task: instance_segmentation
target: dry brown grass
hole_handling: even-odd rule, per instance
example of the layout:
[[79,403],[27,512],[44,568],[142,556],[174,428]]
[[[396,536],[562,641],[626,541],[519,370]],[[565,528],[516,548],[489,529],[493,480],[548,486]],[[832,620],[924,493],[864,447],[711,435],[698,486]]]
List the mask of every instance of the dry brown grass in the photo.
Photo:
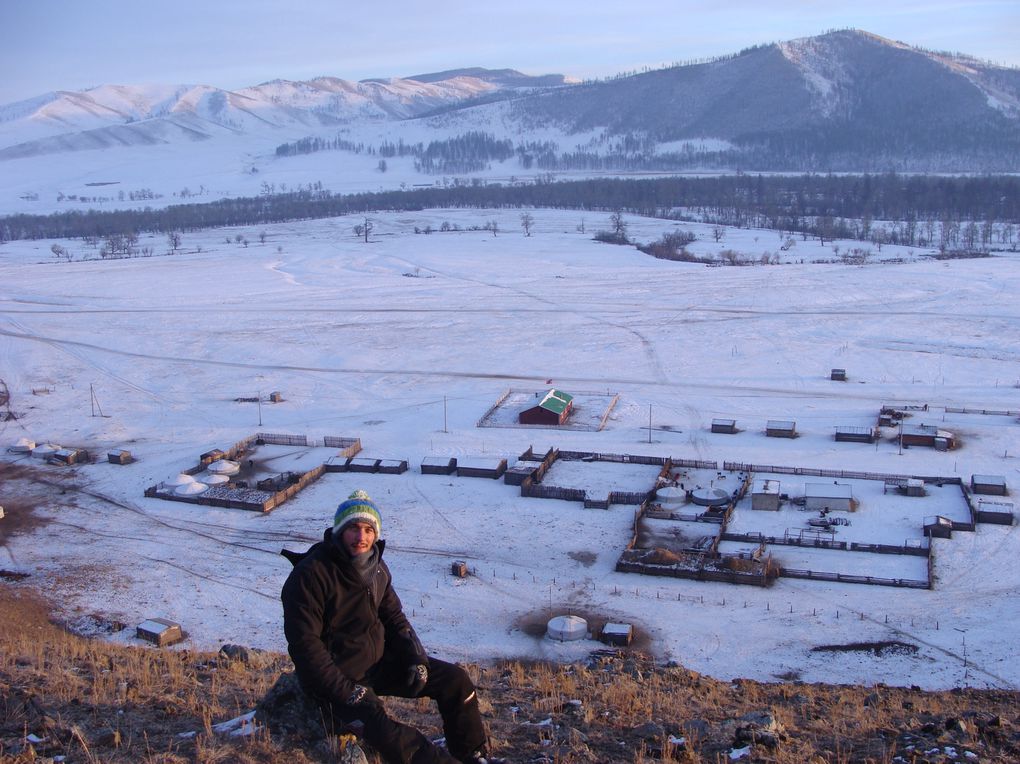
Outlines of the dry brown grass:
[[[968,761],[1020,762],[1020,695],[1014,692],[966,690],[932,693],[880,686],[870,688],[796,683],[720,682],[679,667],[658,667],[639,651],[600,656],[584,664],[557,665],[516,660],[468,668],[479,687],[494,749],[511,761],[574,763],[640,764],[654,761],[727,762],[731,749],[753,742],[750,761],[784,764],[830,764],[952,761],[919,752],[954,750]],[[70,762],[142,762],[146,764],[294,763],[338,761],[335,753],[272,738],[264,732],[234,739],[214,732],[213,725],[250,711],[289,662],[283,655],[254,652],[248,662],[229,661],[215,654],[121,646],[71,635],[49,621],[47,606],[24,584],[0,585],[0,760],[20,764],[62,754]],[[438,718],[429,702],[392,700],[386,700],[393,714],[439,737]],[[747,714],[764,714],[758,727],[749,724]],[[45,741],[26,746],[29,733]]]

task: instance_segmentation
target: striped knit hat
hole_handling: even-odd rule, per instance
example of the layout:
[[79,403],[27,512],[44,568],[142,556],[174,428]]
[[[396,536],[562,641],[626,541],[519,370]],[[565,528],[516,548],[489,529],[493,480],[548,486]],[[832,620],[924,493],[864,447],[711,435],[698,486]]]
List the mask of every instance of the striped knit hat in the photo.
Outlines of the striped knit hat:
[[365,491],[361,490],[356,490],[344,501],[338,506],[334,517],[333,534],[340,534],[345,526],[356,521],[368,523],[374,528],[377,537],[381,535],[381,517],[378,508]]

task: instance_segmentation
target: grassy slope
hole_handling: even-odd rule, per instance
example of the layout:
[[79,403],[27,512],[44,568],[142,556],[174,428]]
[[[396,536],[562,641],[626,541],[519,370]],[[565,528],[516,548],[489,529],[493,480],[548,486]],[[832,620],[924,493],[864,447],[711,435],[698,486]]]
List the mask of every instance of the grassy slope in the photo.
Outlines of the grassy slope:
[[[773,733],[758,727],[751,760],[773,762],[1020,761],[1020,693],[972,689],[933,693],[879,686],[870,688],[792,683],[720,682],[677,667],[656,667],[636,653],[598,658],[587,665],[525,664],[515,661],[470,668],[478,682],[494,748],[513,762],[532,762],[543,754],[558,762],[643,762],[668,752],[679,761],[725,761],[734,745],[746,745],[747,714],[766,714],[774,722]],[[214,654],[128,647],[76,636],[49,621],[47,605],[32,589],[29,581],[0,583],[0,760],[21,763],[64,754],[69,762],[301,762],[338,760],[328,749],[262,732],[234,739],[214,732],[212,726],[250,710],[290,662],[280,654],[253,653],[246,664]],[[425,701],[387,701],[391,711],[438,736],[437,718]],[[687,747],[671,746],[670,735],[687,739]],[[45,740],[30,746],[24,743],[29,733]]]

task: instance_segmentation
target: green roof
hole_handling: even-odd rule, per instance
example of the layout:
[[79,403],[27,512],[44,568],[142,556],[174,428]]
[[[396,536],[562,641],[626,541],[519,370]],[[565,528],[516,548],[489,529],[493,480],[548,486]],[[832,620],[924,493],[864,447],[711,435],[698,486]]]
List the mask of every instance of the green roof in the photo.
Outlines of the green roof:
[[572,401],[572,396],[554,388],[548,392],[540,403],[538,407],[548,410],[557,414],[561,414],[565,411]]

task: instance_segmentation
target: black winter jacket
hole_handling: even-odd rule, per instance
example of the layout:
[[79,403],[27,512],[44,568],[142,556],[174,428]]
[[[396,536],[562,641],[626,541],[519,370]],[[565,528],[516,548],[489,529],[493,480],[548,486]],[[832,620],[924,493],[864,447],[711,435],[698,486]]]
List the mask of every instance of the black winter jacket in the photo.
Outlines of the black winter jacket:
[[312,546],[304,555],[286,554],[296,564],[282,588],[285,636],[300,684],[308,694],[326,702],[346,702],[358,682],[384,657],[408,664],[427,663],[426,653],[402,610],[402,606],[391,584],[391,574],[382,559],[385,542],[377,541],[378,556],[375,568],[364,582],[345,552],[334,543],[331,529],[326,529],[323,541]]

